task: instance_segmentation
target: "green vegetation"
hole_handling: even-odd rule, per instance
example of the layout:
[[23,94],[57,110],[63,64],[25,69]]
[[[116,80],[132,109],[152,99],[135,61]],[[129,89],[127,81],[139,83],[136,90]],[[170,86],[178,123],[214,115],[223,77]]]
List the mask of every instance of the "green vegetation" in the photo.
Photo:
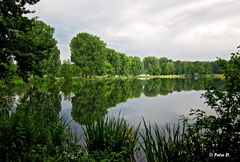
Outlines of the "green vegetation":
[[[216,115],[207,115],[203,110],[192,110],[189,118],[182,117],[178,125],[168,125],[164,128],[153,127],[144,121],[144,131],[140,133],[143,143],[140,144],[148,161],[209,161],[216,161],[218,154],[225,154],[223,160],[230,161],[239,161],[240,143],[239,133],[240,127],[240,72],[240,54],[236,52],[229,61],[219,60],[211,62],[205,61],[174,61],[165,57],[158,58],[151,56],[144,58],[142,62],[139,57],[127,55],[108,48],[105,42],[98,37],[87,33],[79,33],[71,41],[71,61],[64,61],[60,64],[60,52],[57,47],[57,41],[53,38],[54,28],[35,18],[30,19],[25,15],[33,12],[26,9],[26,5],[35,5],[39,0],[5,0],[0,2],[0,95],[0,161],[129,161],[133,161],[139,139],[139,127],[135,128],[129,126],[123,118],[104,118],[108,108],[125,101],[129,98],[139,97],[142,93],[146,96],[166,95],[174,91],[189,90],[201,90],[205,88],[203,80],[194,80],[206,75],[211,78],[222,73],[225,79],[225,86],[215,86],[221,82],[213,79],[215,83],[209,84],[206,88],[206,92],[203,96],[209,106],[215,111]],[[71,99],[72,105],[72,117],[79,123],[84,125],[86,147],[80,146],[74,133],[70,129],[68,121],[60,116],[62,94],[60,92],[64,93],[65,98]],[[123,76],[123,78],[115,79],[87,79],[85,78],[103,77]],[[154,79],[144,80],[127,78],[148,77],[147,75],[154,75]],[[171,80],[161,79],[165,77],[176,78]],[[193,78],[186,80],[182,78],[186,76]],[[73,77],[81,77],[74,81]],[[190,82],[192,86],[186,86]],[[60,77],[65,79],[55,79]]]
[[[117,104],[128,100],[126,99],[138,97],[143,93],[147,96],[166,95],[174,91],[190,90],[194,89],[197,90],[204,89],[204,80],[168,79],[152,79],[148,80],[128,79],[80,80],[78,79],[70,81],[57,80],[46,77],[44,78],[34,77],[29,80],[29,83],[11,84],[10,85],[4,84],[1,87],[1,117],[0,132],[5,132],[1,136],[0,145],[2,146],[1,155],[10,160],[11,158],[26,159],[33,156],[39,161],[46,161],[46,159],[56,161],[71,159],[68,157],[76,157],[76,161],[82,158],[86,160],[103,159],[108,159],[116,157],[120,158],[130,158],[126,154],[126,149],[119,152],[106,153],[106,150],[95,151],[91,152],[88,148],[84,148],[77,143],[74,136],[68,129],[68,125],[64,119],[59,119],[59,112],[61,108],[61,96],[72,101],[72,116],[75,121],[81,124],[92,124],[98,121],[102,121],[109,107],[113,107]],[[107,123],[106,120],[102,129],[109,131],[105,126],[112,122],[114,129],[120,119],[113,119],[109,118]],[[23,141],[23,150],[15,146],[18,141]],[[33,152],[28,152],[33,148],[38,147]],[[220,84],[219,80],[215,80],[215,84]],[[8,152],[7,148],[11,148],[12,152]],[[60,95],[60,92],[64,92],[63,96]],[[18,105],[14,106],[17,101]],[[114,144],[114,140],[110,140]],[[17,95],[19,98],[15,99]],[[41,148],[45,150],[38,150]]]
[[104,65],[105,55],[105,47],[107,45],[96,36],[93,36],[87,33],[80,33],[75,37],[73,38],[70,45],[71,51],[71,59],[77,66],[81,67],[82,74],[84,77],[87,76],[103,75],[104,73],[104,69],[105,63]]
[[[89,80],[83,80],[77,79],[70,82],[63,82],[61,88],[64,93],[65,98],[71,98],[72,108],[71,114],[74,120],[81,124],[85,124],[85,120],[88,119],[89,115],[93,116],[102,114],[103,116],[107,113],[107,109],[115,106],[120,103],[126,102],[129,98],[136,98],[140,97],[142,93],[146,96],[153,97],[159,95],[167,95],[175,91],[203,90],[205,87],[204,85],[205,81],[200,79],[196,80],[192,79],[151,79],[147,80],[131,79],[125,78],[127,79],[103,79],[95,80],[97,79]],[[214,84],[221,86],[222,82],[218,79],[214,79]],[[74,93],[74,96],[70,97],[70,92]]]
[[159,128],[156,124],[154,128],[149,124],[148,126],[143,118],[144,124],[144,133],[141,133],[141,138],[142,136],[143,143],[141,143],[141,147],[143,150],[146,156],[147,161],[156,161],[160,162],[167,161],[193,161],[194,158],[190,159],[187,159],[188,153],[191,153],[185,150],[185,137],[184,135],[185,127],[181,128],[181,127],[178,122],[178,125],[172,124],[174,125],[168,124],[163,128]]
[[195,62],[187,61],[173,61],[165,57],[157,58],[152,56],[146,57],[141,61],[140,57],[134,56],[128,56],[123,53],[117,52],[113,49],[109,49],[104,41],[102,41],[99,37],[86,33],[79,33],[72,39],[70,44],[71,50],[71,60],[74,64],[71,65],[72,68],[76,69],[76,65],[79,69],[74,71],[74,76],[79,77],[85,77],[108,76],[137,76],[142,74],[155,76],[156,75],[185,75],[188,77],[202,77],[208,74],[221,74],[219,63],[219,61],[207,62],[209,61],[193,61]]
[[53,37],[54,28],[49,26],[43,22],[35,19],[30,19],[24,15],[28,14],[33,12],[26,9],[26,4],[32,5],[38,2],[38,0],[28,0],[30,1],[21,0],[20,2],[16,0],[8,0],[6,1],[1,1],[0,10],[0,21],[1,25],[0,36],[0,53],[1,57],[0,62],[0,78],[3,79],[10,78],[15,75],[18,75],[22,77],[25,82],[32,75],[36,75],[40,76],[47,75],[55,75],[58,70],[58,65],[60,65],[60,53],[56,46],[57,42]]
[[206,99],[206,103],[215,111],[216,115],[208,115],[202,110],[192,110],[189,115],[193,118],[182,117],[180,121],[182,126],[168,125],[164,128],[160,128],[156,125],[153,131],[149,123],[149,127],[144,121],[145,133],[141,134],[143,141],[142,147],[148,161],[173,161],[177,159],[180,161],[215,161],[219,160],[228,161],[239,161],[240,143],[239,133],[240,127],[240,98],[239,93],[240,85],[238,81],[240,78],[239,72],[240,68],[240,53],[234,53],[227,64],[223,63],[222,67],[225,77],[225,82],[224,87],[217,88],[214,84],[209,84],[206,93],[202,96]]
[[100,116],[96,116],[98,117],[94,120],[92,118],[88,118],[86,122],[85,135],[86,146],[89,151],[90,155],[91,155],[98,161],[104,160],[111,161],[134,161],[134,155],[136,150],[136,146],[138,141],[138,131],[139,127],[134,130],[134,128],[129,126],[124,119],[119,116],[116,118],[107,118],[109,117],[104,118]]
[[[64,119],[59,119],[58,114],[60,110],[60,105],[61,99],[57,88],[49,84],[48,87],[49,87],[48,91],[42,91],[40,86],[34,85],[26,86],[21,87],[25,89],[25,94],[20,97],[17,104],[15,110],[14,102],[16,102],[14,93],[17,91],[11,91],[12,85],[1,86],[0,111],[0,153],[1,151],[0,161],[31,161],[46,161],[52,158],[57,154],[56,149],[59,148],[63,148],[74,141],[70,133],[67,129],[67,124]],[[21,95],[22,88],[20,92]]]

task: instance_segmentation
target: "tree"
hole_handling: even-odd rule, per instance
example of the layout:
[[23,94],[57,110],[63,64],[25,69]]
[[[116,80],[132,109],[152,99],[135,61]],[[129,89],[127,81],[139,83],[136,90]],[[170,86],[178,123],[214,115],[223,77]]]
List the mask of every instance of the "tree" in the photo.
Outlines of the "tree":
[[[213,74],[221,74],[221,67],[218,65],[220,64],[219,60],[215,60],[217,61],[213,61],[211,64],[211,66],[212,70],[211,70]],[[223,62],[223,60],[220,61]],[[226,59],[225,62],[227,62]]]
[[203,74],[208,74],[212,73],[211,64],[211,62],[204,61],[203,63],[204,67],[204,71]]
[[113,66],[107,61],[104,61],[104,75],[108,75],[113,76],[115,73]]
[[[193,111],[190,115],[192,115],[194,120],[193,124],[188,123],[185,121],[187,128],[187,136],[192,145],[186,146],[193,154],[192,156],[195,157],[197,155],[203,159],[209,158],[208,153],[226,153],[230,156],[227,157],[227,161],[239,161],[240,143],[239,144],[240,139],[239,135],[240,125],[240,81],[239,83],[240,77],[240,55],[238,52],[232,54],[230,61],[226,63],[225,60],[219,60],[222,69],[225,77],[224,87],[217,88],[214,84],[209,84],[205,94],[203,95],[206,100],[206,103],[215,111],[216,115],[207,115],[203,110],[197,110]],[[197,161],[202,161],[198,159]]]
[[[30,19],[26,17],[23,16],[30,13],[32,13],[32,11],[26,9],[25,5],[32,5],[36,4],[39,0],[3,0],[5,1],[0,1],[0,57],[0,78],[5,78],[11,75],[11,68],[10,64],[13,64],[16,56],[25,53],[25,51],[22,47],[23,45],[30,46],[31,42],[26,41],[28,40],[23,39],[28,31],[31,30],[32,23],[35,19]],[[17,66],[23,69],[22,64]],[[26,69],[28,67],[24,65]],[[30,49],[27,50],[30,51]]]
[[6,77],[9,73],[11,69],[9,68],[11,64],[16,64],[17,69],[17,73],[26,81],[30,75],[37,75],[42,76],[45,74],[51,75],[55,75],[57,71],[57,67],[60,63],[59,57],[60,53],[56,46],[57,42],[53,37],[54,28],[47,25],[41,21],[34,19],[36,18],[30,19],[24,15],[28,14],[33,12],[26,9],[26,5],[32,5],[36,4],[40,0],[6,0],[0,2],[0,42],[0,51],[1,57],[0,61],[1,77],[2,78]]
[[192,62],[188,61],[184,61],[183,64],[183,73],[189,76],[194,76],[194,73],[193,66]]
[[129,57],[130,61],[130,74],[135,76],[138,75],[142,74],[143,72],[143,65],[140,58],[135,56],[131,56]]
[[107,59],[110,64],[111,64],[114,69],[114,74],[116,75],[120,75],[121,67],[121,61],[120,54],[113,49],[107,49]]
[[62,65],[61,66],[60,71],[60,75],[62,78],[63,76],[65,80],[70,81],[72,80],[72,75],[71,64],[70,60],[64,60]]
[[[82,76],[82,72],[80,67],[74,64],[71,64],[69,63],[71,67],[72,76],[74,77],[78,77]],[[64,62],[63,61],[63,63],[64,63]]]
[[183,66],[181,61],[177,60],[179,61],[174,62],[175,70],[175,72],[174,73],[178,75],[183,74],[183,67],[181,66]]
[[165,57],[161,57],[163,58],[159,58],[159,65],[161,70],[161,74],[166,75],[169,73],[170,69],[168,67],[166,70],[167,64],[169,61],[169,59]]
[[22,53],[18,53],[15,55],[15,59],[17,62],[18,67],[19,65],[18,72],[23,78],[29,77],[29,75],[34,75],[43,76],[44,74],[51,75],[55,76],[58,70],[58,68],[60,64],[60,52],[57,47],[57,41],[53,38],[54,28],[48,25],[41,21],[37,20],[36,20],[32,22],[32,25],[29,31],[22,37],[24,44],[19,45],[18,49],[19,48],[21,48]]
[[130,61],[128,57],[127,58],[126,54],[122,53],[118,53],[120,57],[121,62],[121,66],[120,75],[124,76],[128,76],[130,73]]
[[161,70],[159,65],[159,61],[156,57],[150,56],[149,57],[145,57],[143,61],[144,66],[144,70],[145,69],[147,74],[153,75],[157,75],[161,74]]
[[174,67],[175,69],[174,64],[172,61],[168,61],[170,62],[167,62],[165,69],[165,74],[169,75],[167,74],[173,74],[174,72]]
[[86,33],[79,33],[73,38],[72,39],[70,44],[71,54],[71,61],[81,68],[82,69],[82,73],[84,77],[88,76],[103,75],[104,73],[104,64],[106,53],[106,45],[99,37]]

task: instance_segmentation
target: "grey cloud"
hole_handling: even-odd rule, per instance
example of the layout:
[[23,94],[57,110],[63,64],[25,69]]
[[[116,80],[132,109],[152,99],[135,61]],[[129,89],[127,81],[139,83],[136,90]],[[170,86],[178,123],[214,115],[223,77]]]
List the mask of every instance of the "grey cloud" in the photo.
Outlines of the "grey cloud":
[[177,59],[188,60],[212,60],[218,57],[228,58],[231,51],[234,51],[239,44],[240,30],[239,26],[240,18],[240,2],[237,0],[173,0],[170,1],[166,0],[104,0],[90,0],[86,1],[82,0],[53,0],[49,1],[45,0],[41,0],[38,4],[32,7],[37,11],[36,14],[43,20],[55,27],[56,31],[55,36],[58,40],[62,59],[70,58],[70,54],[69,45],[71,38],[79,32],[88,32],[97,35],[107,42],[108,46],[129,55],[136,55],[142,57],[153,55],[160,57],[165,56],[175,60]]

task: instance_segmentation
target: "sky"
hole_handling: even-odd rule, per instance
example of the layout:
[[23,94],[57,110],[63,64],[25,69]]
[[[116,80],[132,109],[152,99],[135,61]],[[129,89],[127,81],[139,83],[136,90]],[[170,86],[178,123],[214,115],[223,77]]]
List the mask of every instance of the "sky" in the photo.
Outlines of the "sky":
[[236,47],[240,45],[240,0],[40,0],[40,2],[30,8],[37,11],[31,16],[37,16],[42,20],[55,28],[54,36],[58,42],[58,46],[61,52],[61,59],[70,59],[71,52],[69,46],[71,40],[78,32],[87,32],[91,34],[96,35],[106,42],[108,47],[132,56],[138,56],[141,58],[148,56],[165,57],[175,60],[214,60],[218,57],[228,59],[231,53],[236,51]]

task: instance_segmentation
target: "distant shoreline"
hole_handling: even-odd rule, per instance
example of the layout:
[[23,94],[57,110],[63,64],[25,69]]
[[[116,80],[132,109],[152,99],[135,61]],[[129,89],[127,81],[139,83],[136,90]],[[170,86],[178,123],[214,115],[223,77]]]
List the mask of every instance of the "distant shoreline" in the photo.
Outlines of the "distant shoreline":
[[[206,74],[208,75],[197,76],[193,77],[185,75],[146,75],[130,76],[97,76],[88,78],[84,78],[87,79],[91,80],[98,79],[152,79],[156,78],[163,79],[172,79],[183,78],[181,79],[190,78],[196,78],[194,79],[203,78],[215,78],[224,79],[224,75],[222,74]],[[72,79],[84,79],[81,77],[72,77]],[[62,78],[57,78],[60,79]]]

